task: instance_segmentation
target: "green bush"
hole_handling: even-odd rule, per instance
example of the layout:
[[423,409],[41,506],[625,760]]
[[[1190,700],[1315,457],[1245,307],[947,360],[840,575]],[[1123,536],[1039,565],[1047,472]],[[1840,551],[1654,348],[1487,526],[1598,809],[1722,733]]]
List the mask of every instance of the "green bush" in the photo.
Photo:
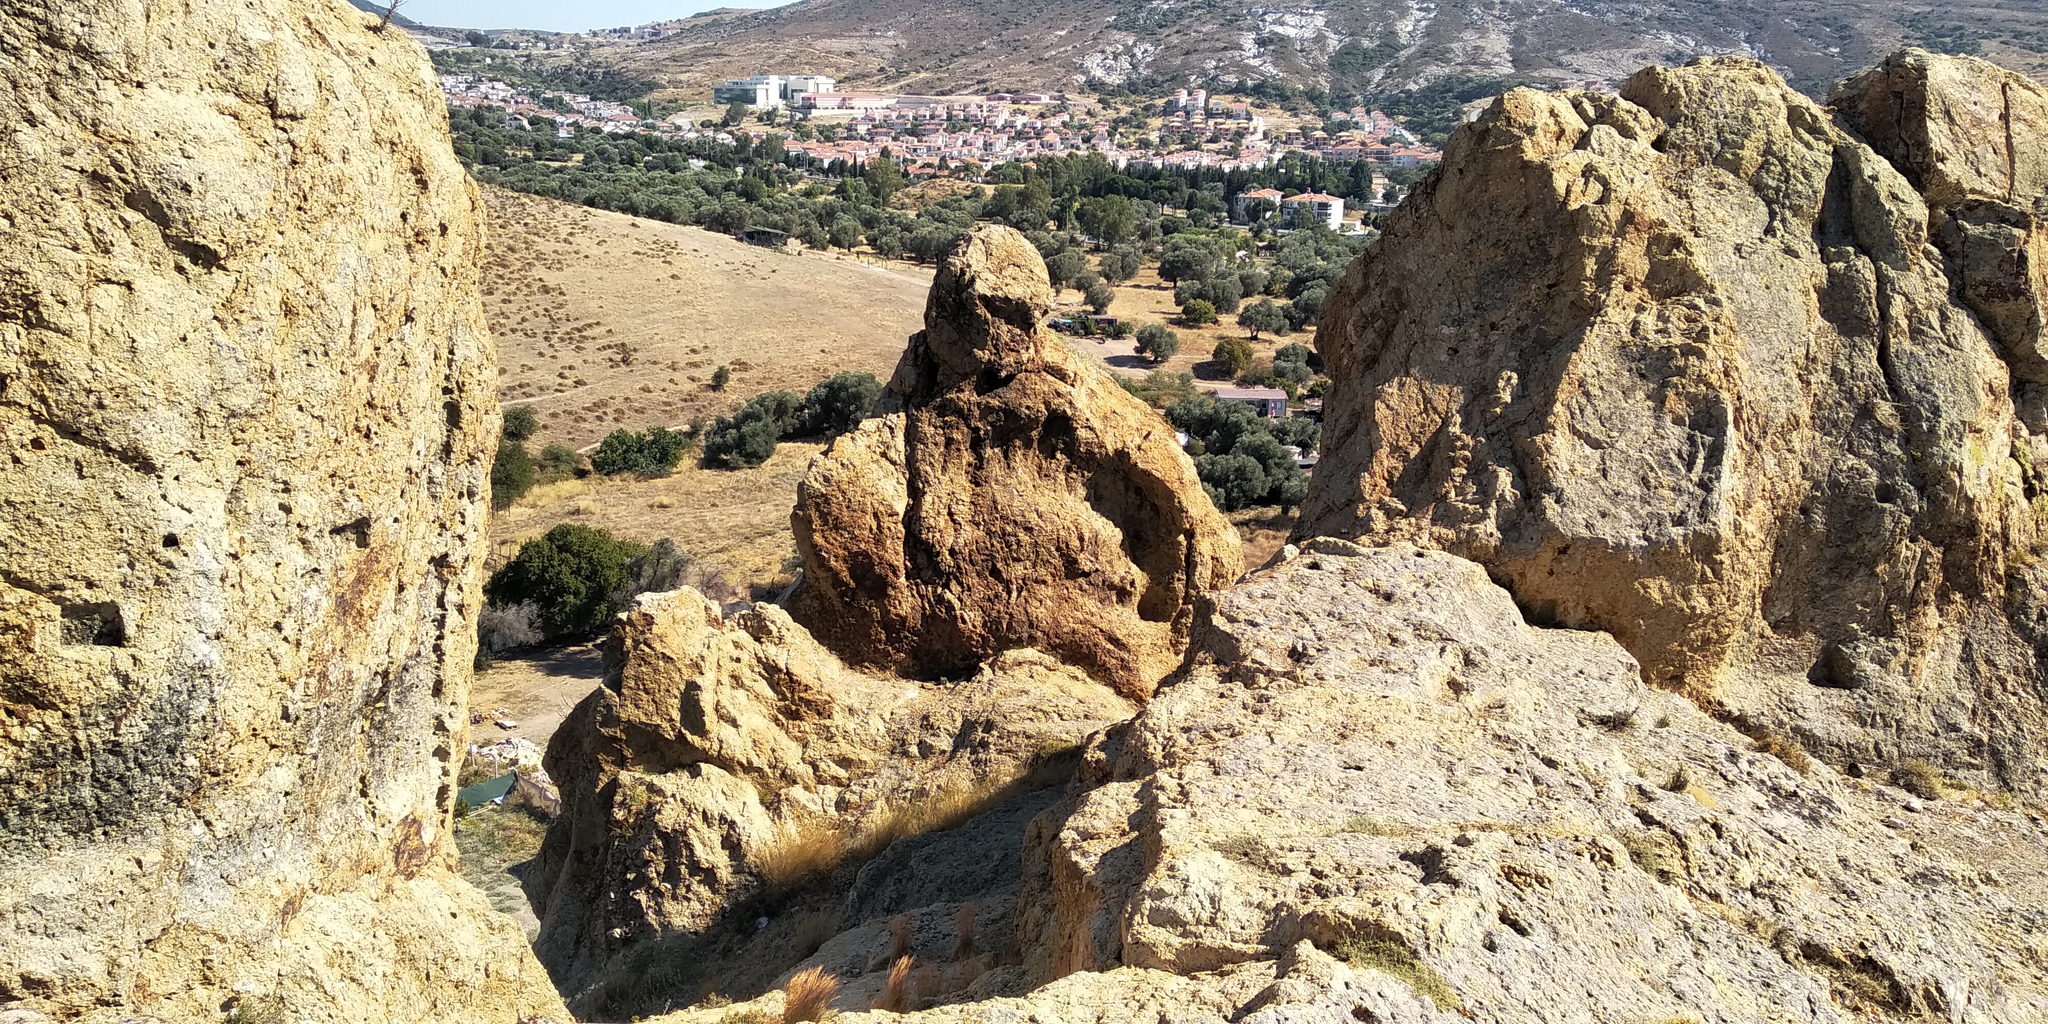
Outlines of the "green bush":
[[749,399],[732,417],[719,417],[705,433],[704,456],[707,464],[720,468],[735,469],[761,465],[773,455],[778,441],[793,434],[800,424],[801,401],[790,391],[773,391]]
[[1225,376],[1234,377],[1242,373],[1251,366],[1256,355],[1247,342],[1241,339],[1227,338],[1217,343],[1212,351],[1211,361]]
[[1147,355],[1154,363],[1162,363],[1168,361],[1178,352],[1180,343],[1177,335],[1162,324],[1148,324],[1138,330],[1134,349],[1138,354]]
[[491,472],[492,505],[494,509],[502,510],[509,507],[537,484],[538,476],[533,460],[523,443],[508,436],[501,442],[495,457]]
[[715,368],[710,378],[710,385],[713,390],[722,390],[729,383],[731,376],[731,371],[728,365],[721,365]]
[[648,553],[646,549],[585,525],[569,523],[558,525],[541,538],[523,544],[515,557],[490,576],[484,592],[493,606],[529,603],[537,610],[537,626],[549,637],[586,634],[601,628],[615,612],[632,579],[631,564]]
[[541,425],[536,414],[527,406],[509,406],[504,409],[502,432],[505,438],[515,441],[525,441],[537,433]]
[[618,429],[606,437],[590,458],[592,469],[603,475],[632,473],[648,477],[664,476],[672,472],[690,446],[690,438],[685,434],[657,426],[640,432]]
[[1185,324],[1195,326],[1217,323],[1217,311],[1215,305],[1204,298],[1188,300],[1182,307],[1182,319]]
[[858,425],[871,411],[881,392],[881,383],[870,373],[849,371],[836,374],[815,386],[805,396],[802,403],[802,429],[806,434],[828,436],[843,433]]
[[1189,450],[1200,450],[1194,461],[1205,491],[1218,507],[1226,511],[1276,504],[1284,509],[1298,506],[1306,495],[1307,477],[1295,463],[1289,444],[1312,452],[1319,440],[1319,428],[1310,421],[1292,419],[1270,420],[1259,416],[1245,403],[1218,401],[1206,395],[1189,395],[1166,408],[1165,417],[1190,438]]

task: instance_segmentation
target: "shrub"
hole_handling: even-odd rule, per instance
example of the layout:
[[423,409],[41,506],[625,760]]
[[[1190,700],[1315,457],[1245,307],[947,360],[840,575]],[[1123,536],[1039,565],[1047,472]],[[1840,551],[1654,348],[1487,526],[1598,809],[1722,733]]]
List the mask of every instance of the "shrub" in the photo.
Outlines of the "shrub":
[[511,406],[504,409],[502,432],[505,438],[515,441],[524,441],[532,437],[541,428],[537,415],[527,406]]
[[509,650],[536,645],[545,639],[537,624],[538,611],[535,605],[527,602],[488,605],[480,614],[478,620],[479,651],[490,656]]
[[583,467],[583,460],[580,454],[565,444],[553,443],[543,448],[536,462],[542,483],[553,482],[580,475]]
[[805,396],[802,403],[802,430],[813,435],[836,435],[851,429],[862,421],[871,411],[881,392],[881,384],[872,374],[861,372],[841,372],[816,385]]
[[1179,339],[1175,333],[1162,324],[1148,324],[1137,331],[1135,349],[1138,354],[1147,355],[1154,363],[1162,363],[1171,359],[1179,350]]
[[814,966],[794,974],[786,985],[783,1018],[784,1024],[823,1021],[831,1008],[831,1003],[838,993],[839,981],[820,967]]
[[710,385],[713,390],[724,390],[731,378],[731,371],[729,365],[722,364],[715,368],[710,378]]
[[1333,953],[1353,967],[1377,970],[1404,983],[1417,993],[1426,997],[1440,1010],[1449,1012],[1457,1008],[1461,1001],[1440,974],[1419,960],[1411,949],[1395,939],[1352,934],[1342,937],[1334,944]]
[[1227,338],[1218,343],[1212,351],[1211,362],[1226,376],[1234,377],[1243,372],[1251,366],[1255,357],[1253,350],[1243,339]]
[[792,392],[772,391],[751,398],[731,417],[719,417],[705,433],[704,454],[707,463],[721,468],[734,469],[760,465],[773,455],[778,441],[792,434],[798,427],[802,401]]
[[640,432],[618,429],[607,436],[590,458],[592,468],[600,474],[609,475],[632,473],[647,477],[664,476],[672,472],[691,443],[687,435],[657,426]]
[[618,539],[604,531],[572,523],[559,524],[542,537],[523,544],[515,558],[492,574],[484,587],[491,606],[531,603],[536,610],[536,626],[549,637],[590,633],[601,627],[615,612],[632,579],[631,563],[648,552],[638,545]]
[[1320,369],[1322,364],[1319,356],[1308,346],[1298,343],[1290,343],[1277,349],[1273,358],[1276,367],[1282,364],[1298,364],[1306,371],[1300,379],[1306,379]]
[[901,1013],[907,1012],[909,1007],[908,980],[914,960],[908,956],[900,956],[895,959],[888,973],[884,989],[871,1004],[872,1009]]
[[504,510],[536,486],[538,476],[532,459],[523,442],[507,438],[500,443],[491,471],[492,504],[494,509]]
[[1929,800],[1940,799],[1944,790],[1942,774],[1926,761],[1918,758],[1906,760],[1891,771],[1892,782],[1916,796]]
[[1803,776],[1811,771],[1811,761],[1805,750],[1795,740],[1776,733],[1764,733],[1754,739],[1751,749],[1774,756]]
[[1114,290],[1106,283],[1098,279],[1084,287],[1084,301],[1097,315],[1107,311],[1114,301],[1115,297]]

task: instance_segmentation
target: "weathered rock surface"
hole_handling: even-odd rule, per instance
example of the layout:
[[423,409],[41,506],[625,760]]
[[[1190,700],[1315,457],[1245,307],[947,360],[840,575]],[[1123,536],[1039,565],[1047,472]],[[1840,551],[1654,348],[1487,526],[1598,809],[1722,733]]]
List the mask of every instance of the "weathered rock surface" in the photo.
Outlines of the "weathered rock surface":
[[[1021,964],[998,968],[911,1019],[957,1021],[1443,1022],[1691,1021],[2038,1020],[2048,1013],[2048,826],[1963,790],[1932,801],[1813,762],[1805,775],[1675,693],[1646,687],[1632,658],[1607,634],[1527,626],[1511,597],[1471,561],[1403,544],[1377,549],[1313,539],[1302,554],[1225,593],[1195,637],[1197,663],[1165,684],[1140,715],[1091,744],[1076,795],[1033,823],[1014,942]],[[827,943],[811,963],[851,964],[842,942],[886,948],[887,936],[850,933]],[[865,972],[850,978],[842,1009],[864,1010],[879,984]],[[704,1010],[674,1021],[716,1021]]]
[[1539,619],[1612,632],[1656,685],[1681,690],[1749,729],[1787,732],[1837,766],[1928,760],[1968,779],[2037,793],[2048,780],[2048,690],[2038,653],[2046,641],[2035,466],[2048,464],[2040,413],[2016,413],[2012,382],[2038,379],[2040,271],[2036,210],[2047,149],[2039,87],[1979,63],[1909,53],[1848,87],[1835,103],[1876,150],[1758,64],[1726,58],[1638,73],[1617,96],[1514,90],[1453,139],[1441,172],[1416,191],[1326,304],[1318,342],[1333,376],[1324,452],[1297,534],[1410,540],[1477,560]]
[[0,446],[0,933],[0,1002],[61,1018],[216,1020],[231,1000],[313,1021],[508,1021],[563,1010],[517,929],[451,873],[448,827],[463,740],[495,415],[493,355],[477,302],[478,201],[450,150],[441,98],[418,46],[340,3],[143,4],[69,0],[0,5]]
[[[968,681],[925,685],[851,671],[776,606],[758,606],[724,618],[716,605],[688,589],[641,598],[607,640],[605,685],[571,713],[550,744],[545,766],[561,788],[563,808],[527,881],[543,925],[537,952],[579,1007],[603,1008],[640,981],[650,949],[675,957],[719,927],[754,923],[729,920],[735,907],[805,885],[843,866],[850,870],[897,838],[952,824],[1030,782],[1032,771],[1135,708],[1077,670],[1030,650],[1005,653]],[[1006,873],[968,866],[965,880],[943,877],[961,865],[919,861],[914,841],[889,850],[922,894],[887,891],[904,880],[866,871],[851,881],[846,923],[1016,885],[1015,852]],[[1007,905],[989,911],[1007,933]],[[979,858],[1000,869],[1000,850]]]
[[1053,300],[1042,260],[1023,236],[1007,228],[976,229],[942,265],[932,287],[924,331],[913,337],[881,402],[886,413],[838,440],[814,462],[800,488],[793,521],[805,574],[791,613],[847,659],[922,676],[959,676],[1003,650],[1030,646],[1073,664],[1139,698],[1180,661],[1197,596],[1229,585],[1242,570],[1237,534],[1209,502],[1168,424],[1106,375],[1070,355],[1059,336],[1041,327]]

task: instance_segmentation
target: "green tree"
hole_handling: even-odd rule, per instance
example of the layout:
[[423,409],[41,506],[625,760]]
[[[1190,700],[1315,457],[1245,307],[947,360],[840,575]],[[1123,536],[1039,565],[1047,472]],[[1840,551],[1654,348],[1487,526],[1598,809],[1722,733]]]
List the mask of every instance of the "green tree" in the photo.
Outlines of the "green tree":
[[1137,248],[1129,246],[1118,246],[1102,256],[1099,262],[1099,274],[1106,280],[1114,284],[1128,281],[1135,277],[1142,267],[1142,255]]
[[1283,310],[1268,298],[1243,308],[1237,319],[1238,325],[1245,328],[1253,339],[1257,339],[1261,333],[1286,333],[1289,329],[1288,320]]
[[618,428],[607,436],[590,458],[593,470],[604,475],[632,473],[648,477],[664,476],[672,472],[691,442],[687,435],[657,426],[638,432]]
[[901,169],[890,156],[883,155],[868,161],[861,175],[870,192],[880,200],[885,201],[906,183]]
[[1243,372],[1253,364],[1255,355],[1248,343],[1241,339],[1227,338],[1218,342],[1212,351],[1211,362],[1226,376],[1234,377]]
[[1127,197],[1120,195],[1107,195],[1083,200],[1076,212],[1076,218],[1083,230],[1096,237],[1098,248],[1108,248],[1130,236],[1136,222],[1136,207]]
[[1155,363],[1163,363],[1171,359],[1179,350],[1180,342],[1177,334],[1161,324],[1147,324],[1137,331],[1134,349],[1138,354],[1146,355]]
[[608,533],[579,524],[567,523],[556,526],[541,538],[526,543],[512,560],[492,574],[485,586],[485,594],[493,607],[527,603],[536,607],[539,627],[549,636],[580,635],[596,631],[614,614],[632,579],[628,564],[646,553],[640,546],[619,540]]
[[1064,250],[1050,257],[1046,261],[1049,279],[1056,291],[1077,281],[1083,273],[1088,273],[1086,257],[1080,252],[1073,250]]
[[492,504],[494,509],[504,510],[534,487],[537,481],[537,473],[532,459],[523,442],[508,437],[500,442],[491,471]]
[[843,250],[852,250],[861,243],[862,231],[859,221],[848,215],[841,214],[833,220],[829,229],[829,238],[832,245]]
[[804,398],[801,418],[803,431],[815,435],[835,435],[851,429],[862,421],[872,409],[881,392],[881,384],[873,374],[849,371],[836,374],[815,386]]
[[509,406],[504,409],[502,431],[504,437],[513,441],[524,441],[532,437],[540,428],[540,422],[531,408],[524,406]]
[[1084,286],[1084,300],[1094,313],[1101,314],[1106,312],[1115,299],[1114,290],[1105,282],[1098,278]]
[[722,119],[721,124],[727,127],[740,125],[745,119],[749,111],[749,105],[742,101],[735,98],[728,107]]
[[1184,323],[1191,326],[1197,326],[1217,323],[1217,314],[1215,306],[1209,300],[1196,298],[1183,304],[1181,315]]

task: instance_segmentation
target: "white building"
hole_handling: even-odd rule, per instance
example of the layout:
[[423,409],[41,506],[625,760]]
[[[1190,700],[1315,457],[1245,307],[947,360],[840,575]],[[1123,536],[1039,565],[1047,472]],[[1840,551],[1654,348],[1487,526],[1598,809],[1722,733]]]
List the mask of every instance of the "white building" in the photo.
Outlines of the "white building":
[[831,77],[812,75],[756,75],[748,78],[726,82],[713,87],[713,98],[716,103],[727,104],[737,101],[755,108],[778,108],[800,101],[801,97],[814,93],[832,93],[837,82]]
[[1308,227],[1319,222],[1333,230],[1340,230],[1343,224],[1344,202],[1341,197],[1318,193],[1304,193],[1282,199],[1280,203],[1284,218],[1291,226],[1299,228]]

